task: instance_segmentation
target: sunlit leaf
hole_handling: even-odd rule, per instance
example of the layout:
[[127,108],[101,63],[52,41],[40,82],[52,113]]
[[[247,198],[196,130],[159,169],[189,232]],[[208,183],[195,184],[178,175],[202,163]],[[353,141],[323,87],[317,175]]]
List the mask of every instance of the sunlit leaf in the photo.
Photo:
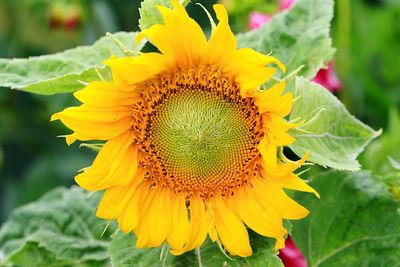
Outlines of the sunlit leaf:
[[296,138],[296,142],[289,147],[298,155],[301,156],[308,150],[311,152],[310,161],[325,167],[331,167],[336,169],[349,170],[357,170],[361,167],[356,158],[363,150],[366,145],[374,138],[380,134],[358,120],[348,112],[344,106],[336,97],[323,87],[315,83],[308,81],[303,78],[297,78],[296,83],[295,102],[293,110],[290,116],[290,120],[305,121],[303,125],[290,131],[291,135]]
[[[72,92],[83,88],[84,86],[81,82],[87,83],[91,81],[100,79],[96,69],[103,75],[107,75],[108,71],[101,63],[112,55],[122,56],[122,49],[109,37],[103,37],[91,46],[85,46],[79,47],[55,54],[29,58],[25,59],[0,59],[0,86],[21,90],[34,93],[50,95],[51,94]],[[131,33],[121,32],[114,35],[127,49],[137,51],[142,48],[143,43],[137,44],[135,40],[136,33]]]

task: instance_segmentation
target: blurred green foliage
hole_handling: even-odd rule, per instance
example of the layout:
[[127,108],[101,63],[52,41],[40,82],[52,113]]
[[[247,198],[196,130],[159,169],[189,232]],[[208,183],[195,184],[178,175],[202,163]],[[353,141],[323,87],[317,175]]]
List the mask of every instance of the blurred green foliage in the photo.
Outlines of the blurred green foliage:
[[400,131],[400,116],[398,111],[395,108],[391,108],[389,115],[389,121],[384,133],[380,138],[372,142],[370,146],[366,150],[360,160],[364,168],[367,168],[371,170],[376,174],[384,175],[395,171],[399,171],[397,164],[400,160],[400,149],[399,151],[400,143],[399,133]]
[[400,61],[400,1],[394,0],[338,0],[336,7],[336,16],[333,27],[334,45],[337,49],[336,65],[338,74],[343,84],[343,90],[340,95],[345,104],[353,114],[375,128],[386,127],[389,108],[393,106],[400,107]]

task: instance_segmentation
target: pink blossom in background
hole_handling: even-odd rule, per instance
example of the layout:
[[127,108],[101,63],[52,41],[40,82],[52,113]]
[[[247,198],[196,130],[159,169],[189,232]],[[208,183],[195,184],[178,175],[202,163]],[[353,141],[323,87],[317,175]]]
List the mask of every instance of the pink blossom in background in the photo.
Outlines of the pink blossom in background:
[[251,30],[256,29],[263,25],[265,23],[269,21],[272,17],[271,15],[268,15],[257,12],[252,12],[250,15],[250,17],[248,27]]
[[333,66],[334,66],[333,62],[332,61],[328,63],[328,68],[326,69],[320,69],[316,76],[314,77],[313,81],[323,86],[329,90],[331,92],[335,92],[340,91],[341,87],[341,82],[337,76]]
[[[257,12],[252,12],[250,15],[249,23],[248,28],[251,30],[256,29],[263,25],[265,23],[269,21],[273,16],[273,14],[265,14]],[[296,1],[294,0],[281,0],[280,3],[280,9],[281,11],[287,9],[291,7],[291,5]]]
[[285,267],[307,267],[307,262],[305,258],[297,247],[293,241],[290,236],[286,239],[285,244],[285,248],[284,248],[279,251],[279,255],[278,255],[282,261]]
[[294,4],[295,0],[281,0],[280,3],[280,9],[281,11],[284,10],[288,9]]

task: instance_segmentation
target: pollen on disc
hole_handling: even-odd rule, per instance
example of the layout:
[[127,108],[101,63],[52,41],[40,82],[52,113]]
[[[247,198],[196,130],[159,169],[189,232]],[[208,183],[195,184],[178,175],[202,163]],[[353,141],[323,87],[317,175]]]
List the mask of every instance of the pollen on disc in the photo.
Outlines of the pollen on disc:
[[250,150],[254,149],[254,143],[252,134],[252,124],[241,107],[225,98],[211,92],[194,89],[168,95],[154,110],[150,117],[149,130],[149,139],[167,173],[175,179],[196,186],[216,186],[227,182],[241,172]]

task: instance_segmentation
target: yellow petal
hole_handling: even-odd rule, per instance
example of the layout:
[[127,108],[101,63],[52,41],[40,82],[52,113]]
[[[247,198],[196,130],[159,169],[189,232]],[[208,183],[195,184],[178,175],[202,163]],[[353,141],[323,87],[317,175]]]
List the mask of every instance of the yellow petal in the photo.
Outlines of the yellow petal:
[[320,196],[318,192],[310,186],[303,180],[296,175],[294,174],[287,174],[289,175],[278,177],[269,176],[265,179],[270,179],[284,188],[300,191],[313,193],[319,198],[321,197]]
[[285,68],[281,62],[272,56],[264,55],[249,48],[241,48],[230,53],[229,57],[225,58],[220,63],[222,70],[226,75],[235,77],[236,82],[240,83],[240,92],[243,97],[252,97],[258,94],[259,87],[273,76],[277,69],[273,67],[266,67],[269,63],[274,63],[285,72]]
[[223,71],[235,75],[240,74],[240,72],[249,68],[255,68],[264,67],[271,63],[275,63],[283,71],[285,71],[285,66],[278,60],[274,57],[262,54],[250,48],[241,48],[236,50],[232,58],[224,64]]
[[206,237],[207,233],[205,206],[204,202],[199,196],[193,196],[190,202],[190,214],[189,231],[189,235],[185,246],[183,250],[171,250],[171,253],[175,255],[179,255],[183,253],[199,247],[202,245]]
[[303,157],[303,158],[295,162],[291,162],[283,163],[278,164],[276,169],[271,169],[265,161],[261,164],[262,166],[261,173],[264,178],[269,179],[274,182],[285,188],[306,192],[314,193],[319,199],[320,194],[311,187],[303,180],[293,173],[294,171],[302,166],[309,156],[309,151],[307,151]]
[[239,82],[240,86],[240,93],[242,97],[251,97],[253,96],[254,88],[257,88],[262,84],[271,78],[275,74],[276,70],[275,68],[265,67],[262,68],[252,68],[246,71],[242,71],[241,75],[238,75],[236,81]]
[[211,240],[212,241],[214,242],[218,239],[218,235],[215,224],[215,214],[214,209],[212,204],[208,203],[206,204],[205,219],[205,220],[207,232]]
[[293,95],[289,93],[282,95],[285,87],[285,81],[278,83],[272,87],[267,90],[255,92],[254,94],[255,100],[255,104],[258,106],[260,113],[274,113],[282,117],[286,116],[292,111]]
[[206,43],[206,39],[200,26],[192,19],[188,15],[183,7],[176,1],[171,1],[175,9],[171,10],[160,6],[159,8],[164,20],[164,25],[156,24],[140,33],[137,40],[139,40],[145,36],[159,49],[161,53],[169,58],[174,60],[179,67],[185,68],[198,65],[204,58]]
[[273,170],[277,168],[277,146],[273,138],[270,133],[266,132],[260,142],[258,146],[258,149],[263,158],[263,161],[268,167],[269,168]]
[[[132,198],[138,185],[143,181],[144,172],[139,172],[135,177],[133,181],[129,185],[123,186],[114,186],[106,190],[99,204],[96,216],[106,219],[112,219],[116,218],[120,216],[121,212],[128,208],[133,208],[133,206],[137,204],[138,200],[137,198]],[[132,212],[128,212],[128,214],[133,214]]]
[[77,133],[76,137],[84,136],[84,140],[108,140],[116,137],[130,128],[133,123],[133,121],[131,117],[129,108],[125,107],[117,109],[106,109],[92,108],[82,104],[81,106],[68,108],[61,112],[54,114],[51,119],[52,121],[59,119],[69,128]]
[[170,246],[172,250],[178,251],[183,250],[185,244],[188,239],[189,235],[190,226],[189,225],[188,211],[187,211],[185,195],[181,194],[172,196],[171,219],[171,228],[167,238],[167,241]]
[[[140,199],[142,195],[148,193],[148,183],[143,182],[135,190],[130,188],[133,192],[128,195],[127,198],[123,198],[120,204],[116,208],[119,213],[117,218],[120,229],[125,233],[129,233],[130,232],[137,227],[141,218],[141,212]],[[126,205],[122,209],[118,210],[122,205]]]
[[[262,211],[257,208],[253,211],[258,213],[252,213],[253,217],[249,218],[250,222],[248,224],[250,228],[263,235],[274,238],[276,239],[275,248],[277,250],[283,248],[285,245],[285,241],[284,237],[287,233],[286,229],[283,228],[282,223],[282,216],[277,207],[270,204],[273,199],[268,199],[268,196],[265,195],[265,192],[261,193],[252,187],[246,187],[245,190],[249,198],[253,200],[261,207]],[[256,214],[264,214],[263,218],[269,218],[268,221],[272,221],[272,225],[259,220],[258,215],[254,216]],[[244,204],[242,209],[245,209]],[[252,223],[252,226],[249,224]]]
[[75,92],[74,95],[78,100],[87,105],[100,108],[109,107],[117,107],[123,105],[132,105],[138,101],[138,94],[131,92],[127,93],[122,91],[118,89],[114,83],[108,82],[99,81],[95,81],[90,83],[82,90]]
[[262,167],[261,172],[262,176],[266,179],[269,179],[274,182],[278,184],[284,188],[306,192],[314,193],[318,198],[320,197],[319,193],[310,186],[302,179],[292,172],[302,166],[309,156],[308,150],[303,157],[303,158],[295,162],[282,163],[278,164],[277,169],[271,169],[267,166],[265,162],[262,163]]
[[120,156],[120,161],[116,160],[114,164],[112,164],[111,168],[108,174],[102,181],[98,183],[98,186],[104,187],[105,186],[109,186],[110,184],[115,185],[126,185],[132,181],[135,176],[137,172],[138,164],[138,149],[132,145],[127,149],[125,153]]
[[277,146],[286,146],[291,144],[295,142],[297,140],[289,134],[285,132],[275,130],[274,128],[270,129],[269,128],[271,136],[273,136],[274,142]]
[[85,122],[102,123],[110,123],[115,122],[130,116],[131,108],[126,106],[120,106],[109,108],[105,108],[91,107],[87,105],[83,104],[83,105],[76,107],[72,107],[68,108],[61,112],[53,115],[55,118],[59,118],[63,121],[67,119]]
[[290,129],[298,126],[302,124],[302,122],[294,124],[292,123],[287,122],[282,116],[276,114],[270,113],[266,114],[265,112],[262,116],[263,120],[263,122],[266,128],[276,130],[274,131],[286,132]]
[[81,134],[75,132],[69,135],[61,136],[66,138],[66,141],[67,145],[71,145],[73,143],[77,140],[87,141],[92,139],[91,137],[85,136]]
[[171,201],[169,189],[161,188],[154,188],[148,190],[154,191],[154,195],[150,195],[144,200],[143,205],[143,216],[141,216],[137,229],[134,230],[137,236],[137,241],[136,245],[138,248],[145,247],[156,247],[162,244],[166,239],[169,233],[171,222],[170,220],[171,216],[170,213]]
[[283,117],[284,117],[290,114],[292,110],[293,98],[293,97],[292,93],[288,93],[286,94],[281,96],[278,101],[274,103],[274,105],[270,108],[269,108],[268,112],[278,114]]
[[236,39],[229,26],[228,21],[228,17],[227,12],[224,6],[216,3],[213,7],[219,22],[215,29],[212,31],[210,39],[207,45],[206,59],[208,64],[214,64],[221,65],[226,60],[233,56],[236,48]]
[[225,201],[221,196],[215,196],[213,200],[213,205],[215,212],[215,225],[220,239],[222,243],[229,252],[233,255],[237,255],[242,257],[246,257],[252,255],[252,250],[250,246],[248,233],[242,221],[237,217],[235,213],[226,206]]
[[229,198],[230,208],[236,211],[239,218],[243,220],[244,223],[256,232],[261,235],[269,237],[277,237],[282,238],[287,232],[282,225],[282,216],[273,209],[264,210],[260,204],[252,198],[242,189],[237,191],[235,195]]
[[[113,74],[118,74],[119,77],[123,79],[129,84],[133,84],[141,82],[153,77],[155,75],[159,73],[169,69],[171,66],[171,61],[167,58],[161,54],[157,53],[144,53],[137,57],[114,58],[104,61],[104,64],[111,67]],[[128,89],[132,90],[136,87],[129,87],[124,90],[125,92]]]
[[130,132],[126,132],[118,137],[107,142],[104,145],[99,152],[91,167],[75,177],[75,181],[82,187],[88,190],[100,190],[115,185],[126,185],[133,179],[137,169],[137,148],[132,145],[133,136]]
[[252,182],[254,189],[255,195],[257,198],[258,202],[262,205],[264,209],[268,209],[275,208],[281,215],[285,219],[289,219],[294,220],[303,218],[308,215],[309,211],[302,206],[286,195],[286,193],[276,184],[272,182],[262,178],[256,178],[252,180]]

